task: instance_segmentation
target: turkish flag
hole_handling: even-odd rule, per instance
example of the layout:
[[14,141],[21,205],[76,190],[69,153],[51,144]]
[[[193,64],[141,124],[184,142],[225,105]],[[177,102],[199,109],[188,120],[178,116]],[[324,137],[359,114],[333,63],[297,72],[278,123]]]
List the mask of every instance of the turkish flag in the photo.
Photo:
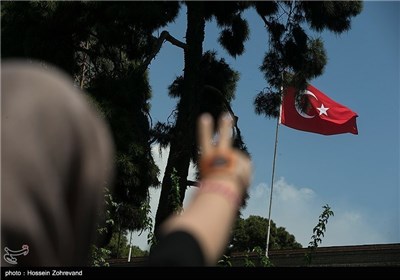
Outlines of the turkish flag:
[[358,116],[355,112],[331,99],[315,87],[309,85],[305,91],[299,93],[303,95],[301,100],[305,103],[303,111],[295,102],[297,89],[291,87],[286,89],[283,96],[281,111],[281,123],[289,127],[300,130],[310,132],[326,135],[330,135],[346,133],[358,134],[356,119]]

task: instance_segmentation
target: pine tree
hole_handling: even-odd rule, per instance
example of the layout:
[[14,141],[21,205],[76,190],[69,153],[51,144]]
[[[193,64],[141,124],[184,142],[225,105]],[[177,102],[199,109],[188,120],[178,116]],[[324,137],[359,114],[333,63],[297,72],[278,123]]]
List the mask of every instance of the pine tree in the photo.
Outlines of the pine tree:
[[[171,190],[171,174],[175,167],[180,181],[179,184],[181,191],[181,200],[183,200],[187,186],[187,180],[188,170],[190,162],[193,157],[193,151],[198,149],[193,147],[196,143],[195,131],[197,118],[204,110],[201,106],[206,98],[210,94],[223,96],[224,103],[228,106],[231,99],[228,92],[219,91],[210,92],[210,87],[206,87],[205,78],[205,71],[202,70],[203,46],[205,27],[206,22],[215,18],[222,31],[221,32],[219,41],[225,46],[231,55],[235,56],[241,54],[244,50],[243,43],[248,37],[248,28],[246,23],[241,17],[241,12],[249,6],[246,2],[214,2],[186,1],[187,17],[186,41],[184,44],[184,58],[185,64],[183,77],[181,79],[181,92],[176,110],[176,118],[170,141],[170,152],[162,183],[162,187],[161,194],[156,216],[155,231],[157,236],[159,226],[172,212],[172,207],[168,199],[168,195]],[[205,111],[217,111],[209,106]]]

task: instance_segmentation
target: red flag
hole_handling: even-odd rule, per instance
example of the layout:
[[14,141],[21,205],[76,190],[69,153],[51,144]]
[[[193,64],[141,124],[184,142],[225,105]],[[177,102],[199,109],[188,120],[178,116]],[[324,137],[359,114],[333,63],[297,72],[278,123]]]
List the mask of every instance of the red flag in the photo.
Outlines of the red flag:
[[291,87],[287,89],[283,97],[281,112],[281,123],[289,127],[296,129],[320,134],[329,135],[345,133],[349,133],[358,134],[356,119],[358,115],[348,108],[336,102],[314,87],[309,85],[305,91],[301,93],[305,95],[305,99],[309,105],[306,110],[301,110],[295,103],[296,89]]

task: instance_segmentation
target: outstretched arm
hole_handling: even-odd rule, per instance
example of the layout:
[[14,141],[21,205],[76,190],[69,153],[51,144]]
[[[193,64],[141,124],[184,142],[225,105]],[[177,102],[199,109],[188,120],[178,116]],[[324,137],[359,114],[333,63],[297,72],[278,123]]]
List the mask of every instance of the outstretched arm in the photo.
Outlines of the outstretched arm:
[[240,151],[232,147],[231,131],[232,125],[231,119],[226,115],[221,118],[219,122],[219,138],[217,143],[212,144],[213,128],[212,117],[206,113],[199,118],[198,131],[201,154],[199,161],[201,180],[200,188],[189,205],[181,215],[176,215],[169,218],[162,227],[163,235],[167,236],[177,232],[185,232],[192,236],[197,242],[201,251],[206,265],[215,265],[217,261],[222,254],[228,242],[230,231],[233,225],[243,195],[250,184],[251,170],[251,166],[249,158]]

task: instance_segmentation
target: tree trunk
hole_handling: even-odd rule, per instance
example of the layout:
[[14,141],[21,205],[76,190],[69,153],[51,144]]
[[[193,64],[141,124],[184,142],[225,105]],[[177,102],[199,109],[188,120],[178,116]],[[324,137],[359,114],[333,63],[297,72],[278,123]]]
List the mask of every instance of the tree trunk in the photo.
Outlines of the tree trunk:
[[162,189],[155,221],[155,236],[159,237],[159,227],[166,218],[172,214],[173,210],[168,199],[168,196],[171,190],[171,175],[174,168],[176,169],[179,180],[180,193],[182,202],[184,198],[187,185],[187,178],[191,155],[193,148],[196,142],[195,135],[198,114],[202,88],[202,81],[200,67],[202,56],[202,46],[204,39],[204,30],[205,26],[204,11],[204,3],[199,1],[186,1],[187,9],[187,21],[186,42],[187,48],[184,54],[185,65],[184,72],[184,91],[178,105],[178,113],[173,138],[170,144],[170,151],[166,168],[162,184]]

